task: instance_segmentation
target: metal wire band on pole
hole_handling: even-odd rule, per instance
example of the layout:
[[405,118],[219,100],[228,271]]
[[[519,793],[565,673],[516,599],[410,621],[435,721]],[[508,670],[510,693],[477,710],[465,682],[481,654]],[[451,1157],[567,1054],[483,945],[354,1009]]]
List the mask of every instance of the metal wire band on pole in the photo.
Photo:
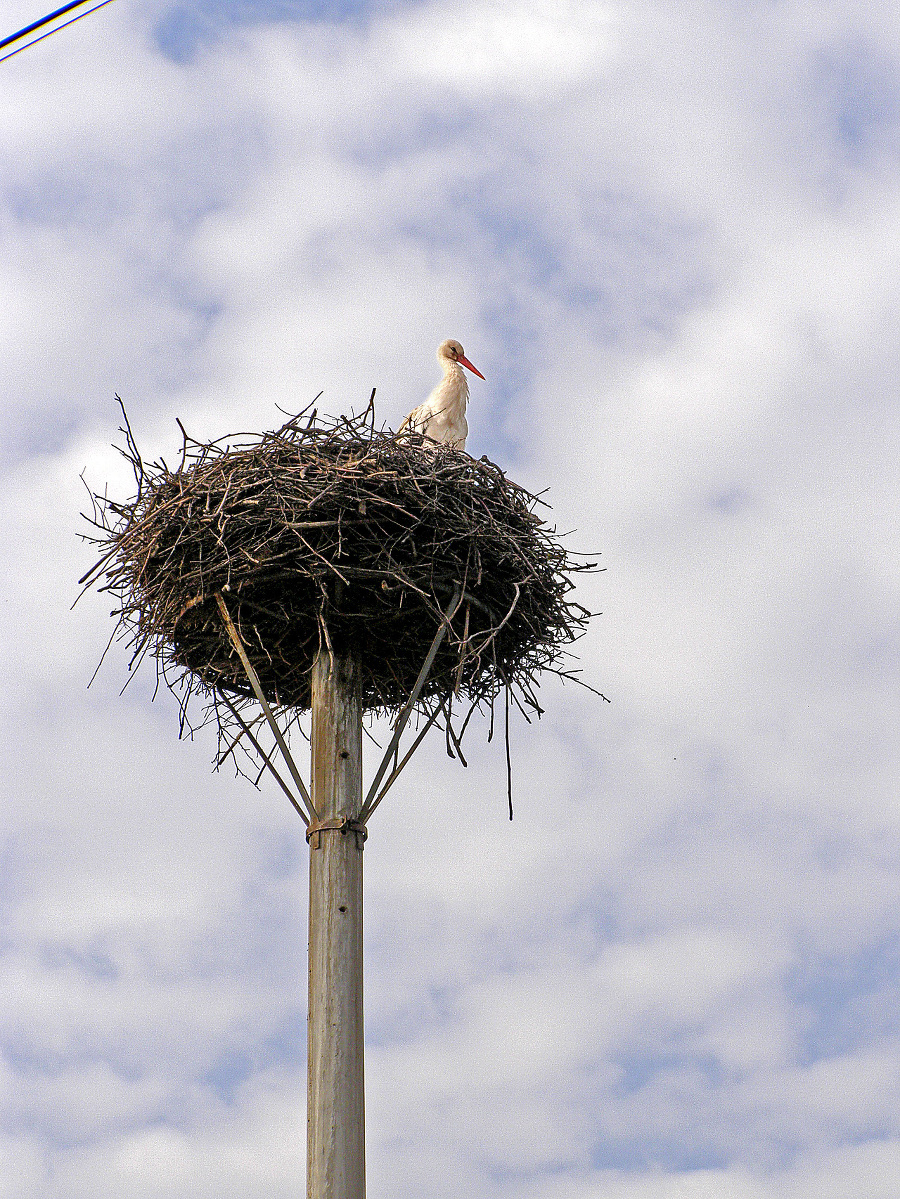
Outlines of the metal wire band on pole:
[[215,596],[226,630],[239,657],[256,696],[277,742],[282,755],[291,773],[293,779],[308,809],[312,820],[319,820],[319,814],[314,806],[310,795],[301,777],[261,688],[258,677],[247,655],[242,641],[230,615],[221,592],[216,592]]
[[398,718],[393,735],[367,794],[357,820],[364,824],[374,807],[374,802],[378,789],[427,678],[451,620],[459,605],[461,589],[456,585],[450,604],[442,615],[443,618],[407,702]]
[[362,848],[362,843],[367,839],[368,833],[366,827],[358,821],[347,817],[325,820],[321,820],[309,825],[306,832],[306,839],[309,844],[313,837],[324,831],[336,831],[343,835],[350,833],[356,834],[358,848]]

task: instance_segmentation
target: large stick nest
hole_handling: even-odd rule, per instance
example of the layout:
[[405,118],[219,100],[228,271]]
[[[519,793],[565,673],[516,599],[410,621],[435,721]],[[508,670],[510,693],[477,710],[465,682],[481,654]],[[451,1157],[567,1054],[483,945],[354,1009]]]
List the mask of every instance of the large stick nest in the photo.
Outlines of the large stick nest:
[[418,705],[429,713],[461,696],[472,706],[490,705],[504,688],[511,689],[521,707],[541,712],[535,694],[538,673],[547,669],[568,677],[566,647],[584,632],[590,613],[571,598],[574,574],[596,564],[576,562],[534,510],[540,501],[488,460],[418,438],[401,440],[387,430],[375,430],[372,403],[363,415],[330,420],[307,411],[273,432],[200,443],[185,435],[177,468],[142,461],[126,417],[124,454],[134,469],[138,492],[124,503],[95,494],[91,539],[103,553],[84,581],[116,596],[119,633],[129,639],[135,665],[147,652],[155,655],[167,684],[180,691],[183,708],[192,693],[211,701],[222,727],[221,694],[240,707],[253,697],[246,676],[226,632],[215,595],[221,592],[270,703],[295,712],[309,708],[311,666],[320,646],[359,655],[364,708],[393,714],[404,705],[455,591],[460,599]]

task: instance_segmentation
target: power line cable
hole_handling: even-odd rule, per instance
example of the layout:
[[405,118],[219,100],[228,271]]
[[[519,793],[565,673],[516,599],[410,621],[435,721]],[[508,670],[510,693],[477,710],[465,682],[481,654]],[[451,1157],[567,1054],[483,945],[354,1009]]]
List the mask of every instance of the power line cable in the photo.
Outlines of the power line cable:
[[56,18],[89,1],[87,0],[71,0],[66,5],[27,26],[10,36],[0,41],[0,49],[25,36]]
[[[0,41],[0,49],[5,47],[24,37],[47,24],[58,17],[90,1],[88,0],[71,0],[71,2],[6,38]],[[22,46],[1,57],[1,62],[44,39],[111,2],[111,0],[101,0],[101,2],[84,12],[73,17]]]

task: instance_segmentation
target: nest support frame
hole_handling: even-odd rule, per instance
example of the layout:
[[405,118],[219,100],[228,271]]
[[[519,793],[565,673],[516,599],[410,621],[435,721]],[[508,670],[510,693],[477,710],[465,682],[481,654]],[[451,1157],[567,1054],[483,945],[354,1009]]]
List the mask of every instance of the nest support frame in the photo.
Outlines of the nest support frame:
[[[411,434],[400,437],[374,426],[374,392],[363,414],[322,419],[312,406],[273,432],[200,442],[183,430],[179,465],[143,461],[123,406],[125,446],[117,447],[132,467],[138,493],[122,503],[91,491],[90,540],[103,553],[80,582],[118,598],[116,635],[129,641],[132,673],[148,653],[156,659],[158,676],[179,697],[181,732],[194,731],[188,703],[197,694],[205,700],[204,719],[219,729],[218,768],[228,759],[255,783],[268,770],[309,826],[317,815],[289,750],[289,737],[309,703],[312,662],[319,651],[354,654],[361,663],[362,708],[394,717],[394,731],[360,813],[368,819],[434,723],[444,730],[448,753],[466,763],[460,744],[474,710],[489,707],[493,737],[495,699],[503,693],[509,768],[508,721],[511,701],[527,719],[542,712],[535,692],[544,669],[588,687],[569,664],[569,645],[585,633],[591,613],[571,598],[574,574],[598,568],[569,551],[535,510],[542,500],[514,482],[495,464]],[[424,724],[400,761],[399,740],[414,712]],[[274,765],[276,750],[285,761],[293,788]],[[469,707],[454,730],[453,707],[461,701]],[[259,737],[267,724],[276,743],[269,751]]]
[[[395,782],[437,717],[437,710],[428,719],[402,760],[398,760],[400,740],[425,684],[449,625],[461,602],[461,590],[458,586],[438,628],[409,697],[397,716],[391,738],[363,801],[356,820],[323,821],[322,815],[316,808],[265,695],[221,592],[215,594],[224,627],[240,660],[282,757],[291,775],[300,798],[294,795],[272,761],[240,714],[232,707],[232,712],[279,786],[287,796],[307,827],[307,839],[326,828],[335,827],[342,832],[351,831],[365,839],[367,821]],[[383,780],[393,759],[394,765],[388,777]]]

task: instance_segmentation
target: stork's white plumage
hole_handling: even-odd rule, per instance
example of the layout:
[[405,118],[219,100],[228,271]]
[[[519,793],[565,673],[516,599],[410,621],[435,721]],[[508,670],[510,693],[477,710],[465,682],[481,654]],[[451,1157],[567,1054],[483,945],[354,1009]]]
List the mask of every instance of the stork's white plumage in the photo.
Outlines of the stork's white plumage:
[[444,370],[444,378],[431,393],[424,403],[415,408],[403,421],[398,432],[408,429],[437,442],[450,444],[464,450],[468,429],[465,413],[468,397],[468,383],[462,368],[465,367],[481,378],[485,377],[467,360],[460,342],[448,338],[437,349],[438,360]]

